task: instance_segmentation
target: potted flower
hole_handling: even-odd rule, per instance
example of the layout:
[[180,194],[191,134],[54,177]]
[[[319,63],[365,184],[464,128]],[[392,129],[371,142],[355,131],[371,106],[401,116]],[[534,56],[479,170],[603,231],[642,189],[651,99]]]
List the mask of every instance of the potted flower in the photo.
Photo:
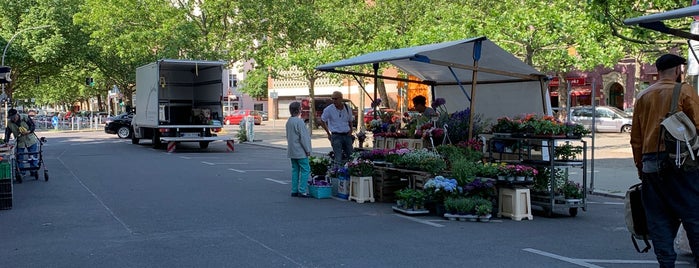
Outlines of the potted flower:
[[322,157],[310,156],[309,158],[309,162],[311,170],[311,173],[313,177],[324,176],[326,175],[328,171],[328,167],[329,167],[331,163],[330,159],[326,157]]
[[539,172],[538,171],[536,168],[527,166],[525,170],[524,169],[525,181],[533,181],[534,177],[537,176]]
[[566,199],[580,199],[583,197],[582,188],[579,184],[569,180],[562,186],[562,191],[565,198]]
[[447,197],[454,195],[457,191],[457,181],[454,179],[446,178],[442,176],[437,176],[433,178],[428,180],[423,186],[425,192],[432,203],[431,211],[441,217],[444,213],[444,202]]
[[496,122],[491,128],[492,133],[496,134],[496,136],[499,135],[510,136],[508,135],[512,133],[518,131],[519,127],[517,123],[512,119],[508,117],[499,117]]
[[373,164],[371,160],[357,158],[353,160],[346,163],[345,166],[347,169],[350,176],[361,177],[367,177],[372,176],[373,170],[374,169]]
[[582,153],[582,146],[575,146],[567,142],[568,143],[562,144],[564,145],[556,146],[554,149],[554,154],[556,159],[564,161],[573,161],[577,160],[577,156]]

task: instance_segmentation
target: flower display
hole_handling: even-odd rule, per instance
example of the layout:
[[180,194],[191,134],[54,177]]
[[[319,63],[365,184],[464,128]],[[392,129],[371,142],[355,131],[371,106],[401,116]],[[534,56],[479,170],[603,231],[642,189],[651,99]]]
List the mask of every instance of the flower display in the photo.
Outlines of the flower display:
[[423,148],[419,150],[410,151],[404,154],[400,157],[396,159],[394,163],[398,166],[408,169],[426,171],[433,174],[438,173],[442,171],[446,168],[446,163],[444,159],[437,153]]
[[330,159],[326,157],[322,157],[310,156],[309,158],[309,162],[311,170],[311,174],[316,175],[324,175],[326,174],[331,163]]
[[310,185],[318,187],[331,187],[331,185],[328,181],[324,180],[309,180],[308,183]]
[[330,177],[334,178],[347,177],[349,173],[347,168],[343,166],[338,166],[340,167],[333,167],[329,169],[327,175]]
[[356,176],[360,177],[371,176],[373,172],[373,164],[371,160],[357,158],[350,161],[345,164],[345,166],[351,176]]
[[495,180],[489,179],[475,179],[469,183],[463,186],[463,190],[467,195],[472,196],[477,196],[482,197],[488,199],[495,197]]

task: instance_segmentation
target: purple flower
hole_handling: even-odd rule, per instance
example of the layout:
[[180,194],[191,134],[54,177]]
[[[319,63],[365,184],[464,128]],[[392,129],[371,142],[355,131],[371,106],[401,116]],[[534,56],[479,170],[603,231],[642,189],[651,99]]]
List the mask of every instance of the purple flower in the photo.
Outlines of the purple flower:
[[375,99],[373,102],[372,100],[371,106],[373,107],[377,107],[381,104],[381,100],[382,99],[379,98]]
[[436,109],[441,106],[445,104],[446,104],[446,100],[443,98],[438,98],[433,101],[431,106],[432,106],[433,109]]

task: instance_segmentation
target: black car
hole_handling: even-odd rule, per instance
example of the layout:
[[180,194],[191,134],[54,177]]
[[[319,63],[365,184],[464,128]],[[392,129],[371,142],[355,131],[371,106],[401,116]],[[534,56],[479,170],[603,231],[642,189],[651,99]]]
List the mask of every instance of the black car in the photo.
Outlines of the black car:
[[263,121],[267,121],[269,120],[268,116],[268,112],[264,111],[259,111],[259,112],[261,116]]
[[131,137],[133,130],[131,124],[132,119],[134,115],[133,113],[125,113],[107,119],[105,126],[105,133],[112,134],[117,134],[118,137],[123,139]]

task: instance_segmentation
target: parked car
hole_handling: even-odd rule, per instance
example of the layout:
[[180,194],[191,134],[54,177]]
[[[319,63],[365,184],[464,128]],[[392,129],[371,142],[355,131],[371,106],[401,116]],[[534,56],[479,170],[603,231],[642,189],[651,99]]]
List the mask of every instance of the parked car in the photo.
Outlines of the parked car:
[[[386,108],[379,108],[379,117],[380,117],[384,114],[391,114],[391,122],[395,122],[398,120],[400,120],[401,116],[399,112],[395,111],[394,109]],[[372,108],[368,108],[365,112],[364,114],[364,118],[363,120],[365,124],[369,124],[374,118],[374,112]]]
[[268,112],[266,111],[259,111],[260,115],[261,113],[262,119],[263,121],[267,121],[269,120],[268,116]]
[[[600,132],[630,132],[632,124],[632,117],[624,111],[612,106],[596,106],[595,121],[595,131]],[[586,128],[591,129],[593,113],[592,106],[580,106],[578,107],[573,107],[571,111],[571,121],[584,125]]]
[[112,134],[117,134],[118,137],[123,139],[130,138],[133,132],[133,128],[132,128],[131,124],[134,114],[132,113],[125,113],[112,117],[108,118],[105,122],[106,122],[105,127],[105,133]]
[[224,123],[227,125],[235,125],[240,124],[241,120],[246,117],[249,116],[253,116],[255,126],[256,125],[260,125],[262,121],[262,117],[259,111],[253,110],[237,110],[235,111],[234,111],[229,115],[224,118]]

